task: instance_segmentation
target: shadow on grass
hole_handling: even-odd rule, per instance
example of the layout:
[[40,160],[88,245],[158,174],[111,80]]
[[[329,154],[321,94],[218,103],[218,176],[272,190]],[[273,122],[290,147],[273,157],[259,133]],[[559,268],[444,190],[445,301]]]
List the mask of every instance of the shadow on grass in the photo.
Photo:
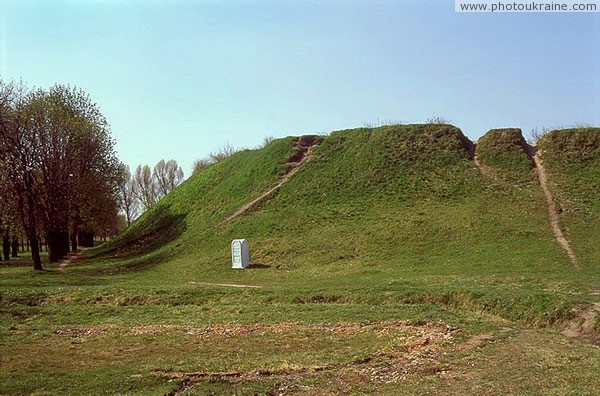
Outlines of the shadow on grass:
[[150,212],[143,223],[143,227],[132,228],[108,246],[106,251],[100,251],[99,257],[111,256],[112,262],[116,264],[106,268],[95,268],[87,273],[112,275],[144,270],[164,262],[173,255],[175,248],[168,248],[167,245],[180,237],[187,230],[184,214],[174,214],[167,206],[160,206]]
[[271,265],[258,263],[251,263],[249,267],[246,269],[266,269],[271,268]]
[[80,273],[64,273],[56,269],[45,269],[41,271],[36,271],[32,270],[16,274],[12,273],[4,278],[2,283],[1,288],[41,287],[54,286],[97,286],[106,285],[109,281],[99,278]]
[[135,224],[123,234],[112,241],[104,247],[98,250],[96,254],[89,257],[99,257],[114,256],[125,257],[138,256],[158,249],[173,241],[186,231],[185,214],[173,214],[169,207],[161,206],[152,209],[141,222]]
[[0,268],[26,267],[34,265],[32,264],[32,260],[25,257],[20,257],[16,258],[12,258],[8,261],[4,260],[0,262]]
[[[120,236],[94,249],[87,251],[76,261],[64,267],[65,272],[60,271],[56,268],[47,268],[39,273],[63,278],[64,284],[98,285],[103,284],[103,280],[94,280],[93,276],[116,275],[143,270],[163,262],[173,255],[174,250],[167,245],[181,236],[186,231],[185,215],[179,214],[173,214],[169,207],[162,206],[153,209],[147,214],[144,221],[135,224]],[[82,279],[76,280],[72,277],[79,277]]]
[[[104,258],[98,258],[96,263],[85,262],[77,263],[81,266],[71,268],[71,273],[87,276],[100,276],[121,275],[133,272],[141,271],[150,268],[168,260],[174,253],[173,249],[158,249],[147,254],[139,255],[116,256],[108,259]],[[89,259],[94,261],[94,258]]]
[[[143,270],[158,264],[172,256],[174,250],[167,247],[167,245],[181,236],[187,230],[184,214],[174,214],[169,207],[159,205],[145,214],[143,221],[137,222],[122,235],[95,249],[85,252],[81,258],[65,267],[65,272],[60,271],[56,268],[46,268],[42,271],[23,274],[11,274],[10,286],[25,286],[35,284],[36,280],[30,279],[35,274],[42,275],[49,278],[49,284],[59,283],[67,285],[97,285],[104,284],[102,280],[87,277],[91,276],[114,275]],[[0,263],[0,267],[26,267],[32,265],[31,259],[20,259],[18,265],[4,265],[4,261]],[[18,277],[23,277],[28,281],[20,281]],[[49,264],[45,263],[44,268]]]

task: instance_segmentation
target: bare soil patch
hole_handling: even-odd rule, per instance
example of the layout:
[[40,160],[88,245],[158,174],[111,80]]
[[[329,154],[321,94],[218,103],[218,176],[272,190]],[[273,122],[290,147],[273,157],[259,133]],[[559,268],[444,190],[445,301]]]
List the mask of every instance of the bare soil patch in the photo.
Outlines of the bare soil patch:
[[573,265],[577,269],[581,269],[578,263],[574,252],[570,244],[564,235],[560,227],[559,220],[559,214],[554,200],[548,185],[548,181],[546,172],[540,157],[542,151],[538,151],[533,158],[535,163],[539,181],[541,187],[547,202],[547,206],[551,227],[557,241],[569,257]]
[[247,324],[227,323],[213,324],[202,327],[190,327],[175,325],[150,325],[127,327],[123,326],[111,325],[81,328],[67,328],[56,330],[55,335],[78,336],[102,335],[113,332],[126,333],[137,335],[144,334],[157,334],[165,332],[177,332],[200,336],[211,337],[217,336],[224,337],[245,337],[257,332],[274,334],[305,329],[318,330],[340,335],[350,335],[362,332],[371,332],[377,336],[384,336],[393,331],[404,330],[415,336],[415,341],[407,344],[409,350],[428,344],[433,340],[445,339],[450,340],[452,336],[458,329],[453,327],[437,324],[412,324],[401,321],[379,321],[375,322],[354,322],[312,323],[287,322],[272,324]]
[[589,305],[578,309],[575,313],[575,317],[567,322],[564,323],[559,327],[563,335],[574,338],[582,338],[597,344],[600,344],[600,335],[594,329],[597,316],[600,315],[600,303],[592,303]]
[[396,338],[401,331],[404,346],[400,349],[382,350],[369,355],[346,361],[313,365],[300,365],[291,363],[278,368],[259,368],[248,371],[196,371],[156,370],[152,374],[174,381],[179,381],[179,385],[170,394],[175,395],[189,388],[193,388],[202,381],[213,380],[232,384],[242,382],[260,382],[272,377],[277,380],[277,385],[272,394],[284,394],[292,390],[300,378],[328,373],[328,377],[342,380],[352,378],[353,381],[389,384],[404,380],[410,377],[439,374],[450,369],[447,365],[441,364],[438,360],[447,343],[451,342],[458,331],[455,327],[432,323],[412,324],[399,321],[321,323],[309,324],[293,322],[267,325],[257,324],[247,325],[229,324],[213,325],[191,331],[199,335],[234,337],[243,337],[254,333],[271,334],[311,330],[319,330],[314,335],[324,332],[344,336],[349,336],[366,331],[374,337],[387,337]]
[[498,339],[492,334],[479,334],[470,338],[464,342],[455,346],[452,350],[454,352],[461,352],[479,348],[488,344],[496,341]]

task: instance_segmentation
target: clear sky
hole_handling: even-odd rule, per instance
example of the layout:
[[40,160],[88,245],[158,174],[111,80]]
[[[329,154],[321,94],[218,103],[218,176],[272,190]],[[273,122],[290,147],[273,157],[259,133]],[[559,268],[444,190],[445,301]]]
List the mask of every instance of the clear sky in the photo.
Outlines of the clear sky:
[[133,168],[140,163],[154,164],[161,159],[177,159],[188,176],[193,162],[228,142],[237,147],[257,147],[266,135],[278,137],[330,131],[387,121],[420,122],[434,116],[444,116],[474,140],[493,127],[521,127],[526,133],[533,128],[569,126],[579,123],[600,125],[600,13],[471,14],[454,12],[454,0],[359,1],[343,0],[166,1],[156,0],[119,1],[111,0],[0,0],[0,78],[6,80],[21,79],[30,86],[48,87],[55,83],[76,85],[88,92],[108,119],[120,158]]

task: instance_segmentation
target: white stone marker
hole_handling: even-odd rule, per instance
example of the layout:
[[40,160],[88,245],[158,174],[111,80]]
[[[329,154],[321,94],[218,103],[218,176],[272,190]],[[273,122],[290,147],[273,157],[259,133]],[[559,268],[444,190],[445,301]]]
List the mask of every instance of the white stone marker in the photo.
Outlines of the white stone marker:
[[232,268],[237,269],[242,269],[250,267],[249,251],[248,242],[246,239],[234,239],[231,243]]

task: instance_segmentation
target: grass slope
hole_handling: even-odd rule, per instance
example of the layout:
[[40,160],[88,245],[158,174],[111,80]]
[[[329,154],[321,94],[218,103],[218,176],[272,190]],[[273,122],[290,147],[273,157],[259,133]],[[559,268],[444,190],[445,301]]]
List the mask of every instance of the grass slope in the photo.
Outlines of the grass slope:
[[[164,282],[179,280],[263,284],[302,290],[307,286],[343,299],[360,299],[361,292],[348,295],[347,290],[393,286],[404,294],[418,298],[460,300],[461,304],[477,304],[480,297],[482,307],[512,316],[528,314],[511,309],[515,303],[530,306],[531,289],[536,290],[535,298],[556,298],[543,292],[559,283],[574,289],[579,287],[578,276],[571,273],[568,261],[557,245],[549,228],[543,198],[537,185],[517,186],[481,175],[470,160],[469,143],[458,129],[447,125],[412,125],[335,132],[324,140],[310,161],[280,189],[277,195],[253,214],[235,219],[224,228],[213,225],[236,206],[215,216],[218,205],[199,212],[189,212],[187,220],[204,226],[191,227],[176,241],[182,247],[171,259],[151,271]],[[243,236],[250,240],[253,262],[263,265],[261,269],[241,272],[229,270],[229,240]],[[187,202],[201,193],[182,188],[166,205],[177,206],[178,199]],[[531,309],[540,311],[526,318],[542,322],[557,319],[546,312],[547,306],[533,305]],[[246,165],[241,158],[232,158],[229,167]],[[192,182],[207,180],[209,175],[202,175]],[[505,308],[498,295],[507,298]],[[527,301],[517,302],[523,293]],[[462,278],[459,284],[448,280]],[[520,177],[521,168],[512,172]],[[258,191],[244,198],[258,195]]]
[[586,270],[594,272],[596,280],[596,288],[600,289],[599,277],[600,272],[600,128],[581,128],[552,131],[541,140],[539,147],[542,152],[542,160],[549,173],[552,184],[553,195],[562,210],[561,219],[561,224],[568,238],[572,240],[576,253],[581,259]]
[[533,162],[530,156],[530,149],[524,138],[520,129],[516,128],[507,128],[503,129],[492,129],[479,139],[477,143],[477,154],[481,161],[494,170],[501,177],[511,181],[525,183],[530,183],[535,180],[535,175],[533,171]]
[[[595,394],[600,389],[597,374],[600,351],[579,340],[566,340],[555,331],[529,327],[551,325],[575,316],[574,308],[599,299],[590,293],[598,273],[598,204],[588,194],[597,184],[598,130],[555,132],[540,144],[563,211],[562,219],[585,270],[577,272],[556,242],[548,222],[546,205],[518,130],[492,130],[478,141],[478,156],[495,174],[482,174],[472,160],[473,146],[458,128],[448,125],[404,125],[337,131],[324,138],[298,172],[251,212],[220,226],[222,220],[278,183],[302,148],[300,138],[277,139],[263,149],[242,151],[192,177],[139,219],[123,236],[87,254],[88,259],[67,267],[64,275],[51,267],[47,274],[34,274],[26,267],[1,268],[0,333],[0,393],[125,393],[134,394],[279,393],[350,393],[463,394],[466,388],[472,393],[520,393]],[[234,238],[249,238],[253,268],[242,271],[230,270],[229,242]],[[261,288],[228,288],[216,284],[252,284]],[[550,369],[553,380],[539,381]],[[554,155],[568,149],[572,155]]]

